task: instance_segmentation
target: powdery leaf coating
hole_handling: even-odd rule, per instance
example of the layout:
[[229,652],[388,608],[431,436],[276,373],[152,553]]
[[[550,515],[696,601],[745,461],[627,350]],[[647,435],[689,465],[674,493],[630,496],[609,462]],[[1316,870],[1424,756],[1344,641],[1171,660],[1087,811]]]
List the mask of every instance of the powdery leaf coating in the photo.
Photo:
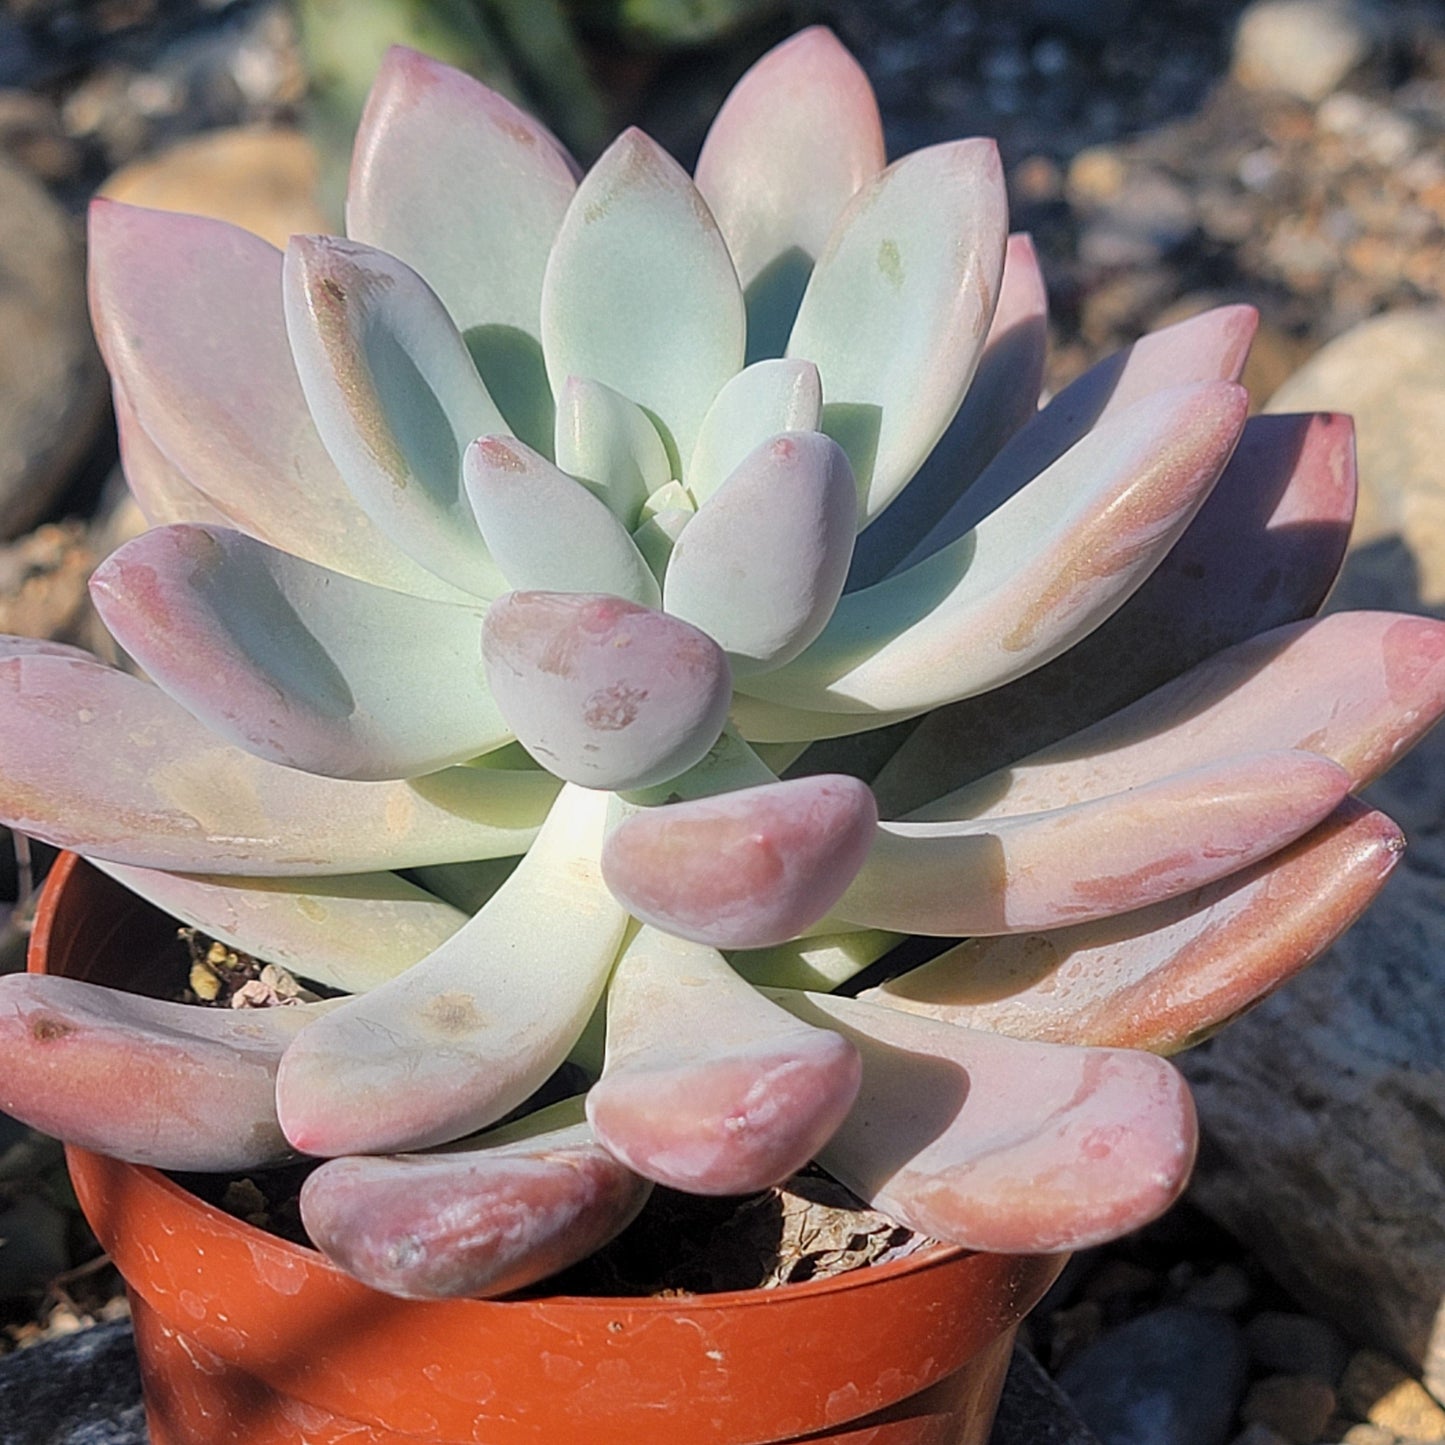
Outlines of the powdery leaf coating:
[[457,601],[458,592],[406,556],[356,504],[322,443],[307,407],[290,349],[282,306],[282,254],[252,233],[209,218],[159,212],[99,199],[90,208],[89,243],[91,315],[105,360],[141,427],[166,459],[236,527],[268,543],[348,575],[425,596]]
[[438,298],[408,266],[386,253],[338,238],[293,236],[285,257],[283,290],[287,329],[301,384],[320,435],[358,504],[410,557],[454,586],[475,596],[494,597],[506,587],[488,553],[462,487],[461,456],[475,437],[506,431],[505,421],[478,374],[463,339]]
[[696,184],[717,219],[744,287],[749,286],[769,267],[796,250],[810,263],[820,254],[846,202],[886,163],[882,125],[870,85],[860,65],[826,28],[812,26],[767,52],[736,84],[710,127],[697,163]]
[[154,526],[177,522],[196,522],[228,526],[233,525],[219,508],[202,492],[190,483],[178,467],[174,466],[143,428],[119,384],[112,384],[112,391],[121,466],[129,490],[146,521]]
[[996,818],[1060,807],[1137,786],[1172,770],[1209,763],[1247,748],[1294,749],[1318,753],[1345,768],[1355,789],[1373,780],[1431,728],[1445,710],[1445,621],[1402,614],[1363,611],[1337,614],[1278,628],[1223,652],[1088,729],[910,813],[914,821]]
[[1074,381],[1013,436],[1011,440],[902,563],[908,567],[977,526],[980,521],[1054,463],[1092,430],[1158,392],[1211,381],[1238,381],[1258,325],[1258,313],[1247,304],[1216,308],[1149,334],[1101,361]]
[[703,418],[721,386],[743,365],[745,328],[743,301],[734,269],[714,219],[686,173],[649,138],[633,128],[623,133],[588,172],[569,208],[548,263],[541,301],[542,332],[548,372],[555,393],[570,375],[589,377],[618,390],[659,421],[675,464],[690,456]]
[[969,1028],[1060,1043],[1140,1048],[1166,1054],[1194,1045],[1322,954],[1371,902],[1402,855],[1405,843],[1399,829],[1384,815],[1348,799],[1330,818],[1289,847],[1234,875],[1161,904],[1097,922],[1052,931],[968,940],[922,966],[863,993],[865,999]]
[[637,526],[646,500],[671,480],[671,469],[665,448],[655,426],[640,407],[610,387],[587,378],[568,377],[557,392],[554,453],[558,467],[594,492],[629,531]]
[[487,687],[476,643],[484,615],[481,605],[456,606],[380,588],[308,563],[229,529],[179,524],[145,532],[110,555],[91,577],[91,595],[107,627],[154,681],[218,736],[276,763],[331,777],[371,780],[422,775],[498,748],[511,740],[510,731]]
[[778,993],[778,1001],[808,1022],[838,1030],[858,1044],[863,1060],[863,1079],[855,1109],[818,1156],[820,1164],[872,1206],[929,1236],[990,1253],[1044,1253],[1085,1248],[1144,1225],[1168,1208],[1184,1189],[1198,1138],[1193,1105],[1183,1078],[1164,1059],[1132,1050],[1081,1049],[1009,1039],[833,995]]
[[1327,816],[1350,790],[1346,770],[1310,752],[1237,756],[1056,811],[1014,815],[995,821],[881,823],[867,861],[834,910],[837,917],[857,924],[939,936],[1008,933],[1082,922],[1143,907],[1212,882],[1280,849]]
[[1052,659],[1102,622],[1135,591],[1182,534],[1220,475],[1244,423],[1248,395],[1233,383],[1213,382],[1161,392],[1098,428],[969,534],[923,562],[870,588],[845,594],[816,642],[786,667],[740,680],[741,691],[792,708],[868,714],[876,725],[1001,685]]
[[426,1299],[497,1296],[520,1289],[585,1258],[620,1233],[639,1213],[652,1188],[597,1144],[572,1101],[524,1119],[527,1136],[519,1139],[517,1126],[483,1137],[471,1146],[434,1153],[342,1158],[324,1164],[307,1178],[300,1199],[302,1217],[311,1238],[339,1266],[374,1289],[405,1298]]
[[807,777],[637,812],[619,824],[607,837],[601,861],[607,884],[632,914],[659,929],[720,948],[760,948],[780,943],[806,930],[829,911],[862,865],[873,839],[878,815],[869,789],[856,778],[836,774]]
[[956,412],[977,365],[999,292],[1007,230],[1007,206],[1001,162],[992,140],[965,140],[931,147],[902,158],[866,184],[845,208],[807,283],[785,355],[817,364],[825,401],[822,426],[847,450],[858,482],[861,518],[871,521],[913,476]]
[[1222,649],[1317,612],[1340,571],[1357,500],[1354,431],[1349,418],[1336,414],[1253,417],[1246,423],[1238,446],[1206,502],[1169,554],[1119,611],[1054,661],[998,690],[948,706],[924,719],[873,781],[884,811],[894,816],[1095,723]]
[[848,582],[849,591],[880,581],[902,561],[994,457],[1005,442],[1035,416],[1042,385],[1047,344],[1047,294],[1036,251],[1028,234],[1013,234],[1008,240],[999,295],[977,369],[956,416],[908,485],[859,535]]
[[857,509],[853,476],[844,451],[829,438],[817,432],[789,432],[769,439],[751,451],[691,520],[674,545],[664,580],[665,609],[707,633],[727,652],[734,677],[781,666],[799,654],[823,629],[841,594],[854,541]]
[[7,1065],[0,1073],[0,1109],[44,1132],[127,1161],[168,1169],[221,1171],[275,1164],[293,1155],[277,1121],[273,1091],[277,1066],[286,1044],[332,1005],[305,1004],[263,1009],[206,1009],[142,997],[63,977],[14,973],[0,978],[0,1053]]
[[699,762],[717,740],[726,719],[732,681],[726,657],[714,641],[683,621],[615,596],[549,592],[516,592],[497,600],[488,611],[481,642],[491,691],[521,743],[553,773],[586,787],[625,790],[661,783]]
[[856,1095],[861,1072],[856,1049],[838,1034],[801,1024],[746,983],[715,950],[644,927],[623,953],[608,989],[606,1061],[601,1077],[586,1096],[587,1115],[604,1147],[636,1172],[672,1188],[708,1195],[744,1195],[777,1184],[807,1163],[844,1118]]
[[473,441],[463,456],[463,473],[467,496],[491,553],[511,589],[608,593],[653,608],[662,600],[656,578],[624,527],[600,498],[526,445],[510,438],[490,436]]
[[775,359],[757,362],[740,371],[723,386],[706,415],[684,477],[694,503],[701,508],[755,448],[778,433],[816,431],[822,415],[821,378],[812,362]]
[[533,1093],[564,1060],[598,1004],[627,927],[627,916],[603,885],[597,862],[609,800],[604,794],[566,786],[528,854],[476,916],[429,956],[388,983],[347,1002],[298,1039],[282,1060],[277,1080],[278,1111],[286,1135],[300,1151],[326,1156],[417,1149],[456,1139],[495,1122]]
[[430,953],[465,924],[469,915],[390,871],[298,879],[247,879],[176,873],[93,860],[95,866],[163,910],[233,948],[280,965],[308,979],[350,993],[361,993],[386,981]]
[[348,235],[405,261],[438,294],[462,334],[481,327],[509,328],[538,343],[542,281],[551,247],[576,187],[574,166],[558,142],[540,122],[470,76],[410,49],[395,46],[387,53],[370,92],[355,142],[346,206]]
[[0,660],[0,821],[22,832],[91,857],[146,867],[266,876],[321,876],[520,853],[528,846],[556,794],[557,780],[541,772],[458,767],[406,782],[357,783],[321,777],[265,761],[219,740],[158,688],[95,662],[36,653]]

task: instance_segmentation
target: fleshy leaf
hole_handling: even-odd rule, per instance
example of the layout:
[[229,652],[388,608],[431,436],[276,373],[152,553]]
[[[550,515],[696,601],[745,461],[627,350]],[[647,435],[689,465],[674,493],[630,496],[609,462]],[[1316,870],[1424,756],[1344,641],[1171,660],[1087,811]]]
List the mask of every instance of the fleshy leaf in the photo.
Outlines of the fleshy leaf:
[[466,921],[467,915],[390,871],[311,878],[230,878],[168,872],[96,860],[94,865],[163,910],[233,948],[280,965],[304,978],[354,994],[380,985],[434,950]]
[[585,1258],[620,1233],[640,1211],[652,1188],[596,1143],[577,1101],[566,1101],[462,1147],[425,1154],[341,1158],[326,1163],[308,1177],[300,1197],[302,1217],[311,1238],[339,1266],[374,1289],[405,1298],[424,1299],[495,1296],[518,1290]]
[[287,328],[301,382],[319,433],[358,503],[408,555],[455,586],[476,596],[493,597],[506,587],[489,556],[462,487],[461,460],[465,448],[478,436],[506,431],[505,422],[474,367],[461,336],[438,298],[408,266],[383,252],[331,237],[293,237],[285,257],[283,290]]
[[860,929],[847,932],[818,934],[795,939],[766,949],[734,951],[728,955],[730,965],[742,977],[754,986],[830,991],[851,979],[904,941],[904,935],[878,930]]
[[248,1169],[281,1161],[293,1155],[277,1123],[274,1096],[275,1071],[286,1044],[333,1005],[307,1004],[261,1009],[207,1009],[128,994],[73,979],[46,975],[14,974],[0,977],[0,1048],[7,1064],[0,1074],[0,1109],[49,1135],[132,1162],[170,1169],[217,1171]]
[[838,918],[867,926],[940,936],[1005,933],[1060,926],[1138,909],[1210,883],[1280,849],[1328,815],[1349,791],[1350,779],[1342,768],[1309,752],[1282,752],[1231,758],[1057,811],[1016,815],[990,822],[881,823],[866,863],[833,910]]
[[1047,342],[1047,292],[1036,252],[1028,234],[1009,236],[999,295],[978,367],[956,416],[911,481],[859,536],[847,586],[850,591],[881,581],[913,549],[1019,428],[1034,417],[1042,384]]
[[662,783],[700,761],[716,741],[725,722],[731,689],[727,657],[710,638],[681,620],[614,596],[524,591],[506,595],[489,608],[483,632],[483,650],[491,690],[519,739],[551,772],[587,787],[626,790]]
[[993,141],[969,140],[935,146],[904,157],[865,185],[844,210],[808,282],[787,346],[787,356],[814,361],[821,374],[824,398],[823,428],[847,450],[859,485],[860,517],[865,523],[880,513],[913,475],[951,421],[973,376],[999,292],[1007,230],[1003,171]]
[[1173,1066],[1153,1055],[1131,1050],[1083,1049],[1004,1038],[837,996],[778,993],[778,1001],[808,1023],[836,1029],[857,1044],[863,1059],[863,1080],[855,1109],[818,1156],[823,1167],[868,1203],[922,1233],[972,1249],[1000,1253],[1045,1253],[1089,1247],[1134,1230],[1161,1214],[1183,1191],[1195,1153],[1198,1129],[1187,1086]]
[[90,586],[98,611],[115,637],[159,685],[216,734],[270,761],[333,777],[370,780],[416,776],[465,760],[509,742],[511,734],[487,688],[478,648],[484,610],[409,596],[342,576],[227,529],[178,524],[145,532],[113,553],[95,572]]
[[778,433],[817,430],[822,414],[821,379],[812,362],[777,359],[754,363],[732,377],[721,389],[705,417],[683,479],[696,506],[702,506],[757,446]]
[[1279,628],[1225,651],[1090,728],[912,812],[911,819],[994,818],[1061,807],[1141,785],[1165,772],[1198,766],[1250,749],[1301,749],[1332,759],[1348,772],[1355,789],[1370,782],[1420,738],[1445,711],[1445,621],[1385,612],[1344,612]]
[[282,301],[282,254],[251,232],[208,218],[159,212],[99,199],[91,207],[89,238],[91,313],[104,356],[140,425],[167,460],[235,526],[261,540],[353,577],[429,597],[456,600],[460,594],[397,549],[355,502],[323,446],[307,407],[287,338]]
[[597,861],[608,804],[607,795],[566,786],[523,862],[479,913],[435,952],[392,981],[347,1002],[298,1039],[282,1060],[277,1083],[278,1108],[284,1131],[297,1149],[326,1156],[423,1148],[460,1137],[493,1123],[529,1096],[560,1065],[594,1009],[621,944],[628,918],[603,885]]
[[113,385],[112,391],[121,465],[128,487],[142,514],[152,526],[176,522],[193,522],[232,525],[221,510],[174,466],[145,431],[119,385]]
[[473,442],[464,453],[463,470],[467,495],[490,552],[511,588],[519,590],[548,590],[607,593],[653,608],[660,603],[660,589],[652,572],[622,524],[597,496],[523,443],[508,438],[489,436]]
[[545,127],[501,96],[461,72],[399,46],[388,53],[370,93],[355,143],[347,201],[348,235],[399,258],[416,271],[440,297],[462,335],[488,389],[514,433],[544,452],[550,442],[551,402],[540,343],[540,296],[547,259],[576,185],[571,160]]
[[666,450],[654,425],[640,407],[608,386],[584,378],[568,377],[558,391],[555,429],[555,458],[560,469],[579,480],[601,499],[629,532],[638,525],[644,501],[672,479]]
[[1251,417],[1227,467],[1198,515],[1159,566],[1118,612],[1054,661],[998,690],[959,702],[924,719],[874,781],[884,813],[895,815],[1091,725],[1215,653],[1259,633],[1316,613],[1343,561],[1355,505],[1354,427],[1342,414]]
[[997,687],[1052,659],[1105,620],[1137,589],[1182,533],[1222,471],[1244,422],[1247,395],[1233,383],[1206,383],[1154,395],[1099,428],[970,533],[911,569],[874,586],[844,595],[818,641],[785,668],[739,680],[740,690],[802,709],[904,715]]
[[862,865],[874,835],[876,811],[868,786],[846,775],[819,775],[643,810],[623,820],[608,836],[602,856],[603,873],[611,890],[637,918],[667,932],[722,948],[762,948],[790,939],[827,914]]
[[1257,311],[1244,304],[1216,308],[1149,334],[1098,363],[1055,397],[1029,424],[1020,430],[902,564],[908,567],[967,532],[1100,425],[1161,391],[1213,381],[1238,381],[1258,324]]
[[329,875],[517,853],[527,848],[555,793],[557,781],[542,772],[457,767],[406,782],[356,783],[321,777],[271,763],[222,742],[156,687],[98,663],[32,654],[0,660],[0,821],[36,838],[92,856],[145,867],[266,876]]
[[1116,1046],[1170,1053],[1198,1042],[1307,965],[1335,940],[1375,897],[1405,849],[1401,832],[1386,816],[1351,800],[1299,841],[1251,868],[1161,904],[1109,919],[1058,930],[967,940],[923,966],[862,994],[865,999],[972,1029],[1061,1043]]
[[744,286],[763,285],[796,254],[805,267],[820,255],[842,210],[857,190],[884,167],[885,155],[881,122],[870,84],[862,68],[829,30],[815,25],[770,50],[737,83],[711,125],[696,166],[697,185],[717,220]]
[[737,278],[716,223],[685,172],[650,139],[634,128],[621,134],[580,184],[550,257],[542,293],[542,337],[554,392],[573,374],[608,384],[639,405],[658,422],[674,466],[690,455],[704,415],[720,388],[743,364],[745,317]]
[[750,452],[690,522],[674,544],[664,583],[665,609],[707,633],[726,651],[735,676],[777,667],[797,656],[823,629],[840,597],[854,541],[857,509],[853,476],[842,448],[819,432],[792,432],[773,437]]
[[775,1185],[806,1164],[846,1116],[857,1092],[860,1070],[856,1049],[836,1033],[803,1025],[743,981],[714,949],[644,927],[621,955],[608,990],[606,1059],[602,1076],[587,1095],[587,1115],[602,1145],[637,1173],[678,1190],[709,1195],[742,1195]]

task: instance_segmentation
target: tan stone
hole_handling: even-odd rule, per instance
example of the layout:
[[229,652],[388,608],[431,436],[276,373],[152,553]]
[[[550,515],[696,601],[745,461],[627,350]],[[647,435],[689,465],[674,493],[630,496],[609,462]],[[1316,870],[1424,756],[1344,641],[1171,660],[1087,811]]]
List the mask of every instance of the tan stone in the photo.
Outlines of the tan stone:
[[1445,1412],[1420,1383],[1388,1357],[1371,1350],[1361,1350],[1351,1357],[1340,1387],[1341,1400],[1348,1409],[1373,1424],[1393,1432],[1397,1437],[1415,1442],[1445,1441]]
[[319,164],[315,148],[302,133],[287,129],[236,128],[207,133],[182,142],[156,156],[137,161],[112,174],[100,191],[112,199],[157,209],[203,215],[241,226],[284,248],[290,234],[333,231],[316,198]]

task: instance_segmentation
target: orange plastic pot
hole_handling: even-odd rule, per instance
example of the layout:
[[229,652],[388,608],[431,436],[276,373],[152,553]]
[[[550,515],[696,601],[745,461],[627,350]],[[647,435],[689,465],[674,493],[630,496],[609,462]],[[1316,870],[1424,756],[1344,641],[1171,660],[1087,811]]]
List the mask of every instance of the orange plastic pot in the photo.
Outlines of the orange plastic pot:
[[[1058,1258],[987,1256],[944,1248],[849,1275],[772,1290],[661,1299],[559,1297],[518,1301],[405,1302],[372,1291],[331,1266],[320,1254],[275,1238],[207,1205],[160,1173],[71,1148],[70,1170],[85,1215],[128,1283],[153,1445],[400,1445],[422,1441],[475,1445],[714,1445],[791,1441],[856,1445],[985,1445],[1017,1325],[1060,1271]],[[174,923],[80,860],[66,855],[51,873],[34,930],[29,968],[144,990],[159,983],[158,961],[176,947]]]

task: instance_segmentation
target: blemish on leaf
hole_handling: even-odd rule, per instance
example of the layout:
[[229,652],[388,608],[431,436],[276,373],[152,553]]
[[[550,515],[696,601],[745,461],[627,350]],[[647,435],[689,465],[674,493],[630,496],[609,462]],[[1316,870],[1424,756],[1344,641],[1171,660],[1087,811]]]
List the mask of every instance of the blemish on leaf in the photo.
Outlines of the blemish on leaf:
[[904,278],[900,251],[897,242],[891,239],[884,239],[879,244],[877,265],[880,272],[895,290],[901,289]]
[[30,1032],[35,1041],[42,1044],[50,1043],[72,1034],[75,1030],[73,1026],[61,1019],[50,1015],[42,1015],[31,1022]]
[[649,695],[649,689],[629,687],[626,683],[618,682],[595,692],[587,699],[584,706],[583,721],[587,727],[596,731],[621,731],[636,721],[641,704]]

